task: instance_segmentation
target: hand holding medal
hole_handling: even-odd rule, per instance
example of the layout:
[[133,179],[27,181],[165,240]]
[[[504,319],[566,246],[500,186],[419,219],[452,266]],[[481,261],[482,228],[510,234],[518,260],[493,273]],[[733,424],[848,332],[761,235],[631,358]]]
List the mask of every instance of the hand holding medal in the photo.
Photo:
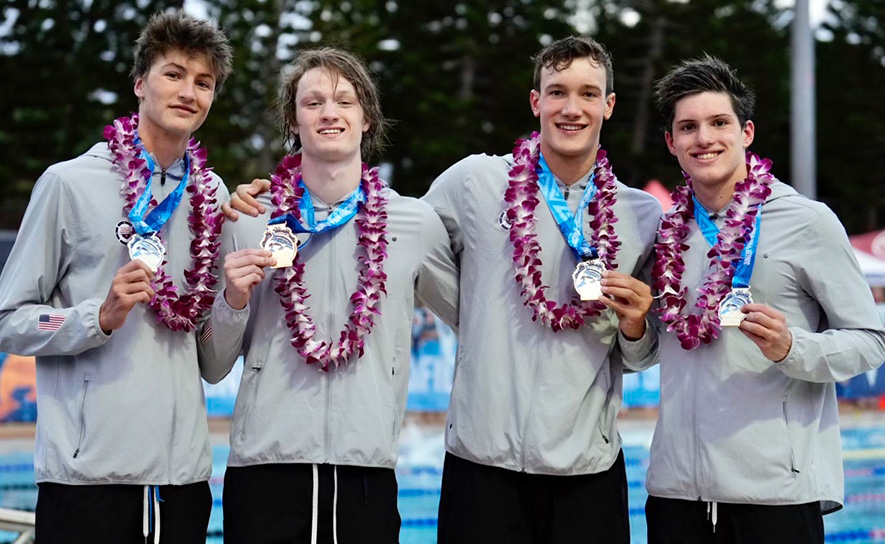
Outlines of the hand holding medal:
[[113,279],[107,295],[99,310],[99,326],[104,333],[108,334],[124,325],[128,314],[137,303],[149,303],[156,293],[150,284],[154,274],[139,260],[134,260],[127,263],[117,271]]
[[225,281],[226,285],[224,292],[225,301],[233,310],[242,310],[247,306],[251,298],[252,290],[263,281],[266,275],[264,268],[270,266],[274,267],[275,263],[272,253],[264,250],[251,248],[237,251],[229,254],[225,257],[224,268]]
[[766,305],[757,303],[750,303],[742,307],[742,311],[745,317],[740,324],[740,331],[757,345],[765,357],[776,363],[784,360],[790,352],[792,345],[792,335],[790,331],[784,314]]
[[630,275],[614,271],[604,271],[601,285],[602,296],[599,300],[607,307],[615,312],[618,318],[618,326],[623,335],[629,340],[637,340],[644,335],[646,327],[646,318],[654,300],[651,294],[650,286]]

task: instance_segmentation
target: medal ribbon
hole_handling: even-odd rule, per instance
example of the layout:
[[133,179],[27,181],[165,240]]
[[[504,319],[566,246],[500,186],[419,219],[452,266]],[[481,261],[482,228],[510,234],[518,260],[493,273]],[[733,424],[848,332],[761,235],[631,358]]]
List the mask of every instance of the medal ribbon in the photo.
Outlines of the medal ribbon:
[[584,211],[596,194],[595,175],[595,166],[589,177],[576,213],[572,214],[562,193],[555,181],[554,177],[542,155],[540,155],[538,163],[538,184],[546,202],[565,239],[579,262],[599,257],[597,249],[589,244],[584,236],[583,223],[583,217]]
[[[755,225],[749,234],[749,238],[743,248],[740,261],[738,261],[732,281],[732,288],[748,288],[754,266],[759,233],[761,226],[761,204],[759,204],[759,210],[756,216]],[[712,247],[716,244],[719,229],[710,217],[708,212],[693,194],[693,197],[695,219],[708,244]]]
[[[129,213],[128,217],[136,232],[143,236],[149,236],[159,232],[175,211],[180,203],[189,177],[190,169],[190,159],[186,154],[184,158],[185,164],[185,173],[175,190],[169,195],[145,217],[147,210],[152,199],[152,179],[156,166],[150,154],[142,148],[141,157],[147,163],[150,173],[144,190]],[[141,145],[140,140],[136,140],[136,145]]]
[[[305,189],[299,205],[302,218],[306,221],[307,226],[303,225],[290,213],[271,219],[267,225],[285,223],[294,233],[319,233],[337,228],[347,223],[356,215],[359,205],[366,201],[366,195],[361,185],[349,195],[343,203],[330,213],[328,217],[318,223],[315,218],[314,208],[310,194],[303,181],[299,181],[299,186]],[[308,243],[309,239],[301,245],[302,247]]]

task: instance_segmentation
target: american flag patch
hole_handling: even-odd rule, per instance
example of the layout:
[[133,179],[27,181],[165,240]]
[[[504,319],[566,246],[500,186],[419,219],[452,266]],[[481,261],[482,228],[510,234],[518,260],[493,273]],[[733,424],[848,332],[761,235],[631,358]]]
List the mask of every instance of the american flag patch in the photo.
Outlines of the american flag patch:
[[204,326],[203,331],[200,337],[200,343],[205,344],[210,340],[212,336],[212,324],[211,320],[207,320]]
[[58,331],[65,322],[65,316],[58,314],[40,314],[38,321],[38,330],[47,331]]

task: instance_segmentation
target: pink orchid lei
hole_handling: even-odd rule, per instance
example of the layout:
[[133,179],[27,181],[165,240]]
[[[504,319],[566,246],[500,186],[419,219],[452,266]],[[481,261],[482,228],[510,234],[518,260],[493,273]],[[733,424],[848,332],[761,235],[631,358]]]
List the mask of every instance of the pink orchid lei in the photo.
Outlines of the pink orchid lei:
[[[555,332],[568,328],[576,329],[585,324],[585,320],[599,315],[606,307],[597,301],[580,301],[577,296],[570,301],[560,306],[554,301],[548,300],[545,292],[548,286],[542,285],[542,262],[539,256],[541,249],[535,233],[535,209],[541,201],[537,195],[539,190],[537,169],[540,155],[540,135],[535,131],[529,139],[517,140],[513,152],[514,164],[509,173],[509,184],[505,194],[506,216],[511,225],[509,237],[514,246],[513,259],[516,283],[520,286],[524,304],[533,310],[532,321],[539,320]],[[599,257],[607,269],[616,269],[615,257],[620,243],[617,239],[613,225],[617,220],[612,209],[616,201],[616,180],[604,150],[599,149],[595,168],[596,198],[588,205],[591,231],[589,244],[597,248]]]
[[[362,185],[367,200],[361,204],[354,220],[359,230],[358,243],[365,253],[357,259],[360,264],[358,286],[350,298],[353,308],[337,345],[315,338],[317,330],[306,303],[309,296],[303,282],[305,267],[298,252],[292,266],[277,273],[275,289],[285,312],[285,319],[293,335],[291,342],[308,365],[318,363],[320,371],[329,371],[331,364],[336,368],[348,362],[356,351],[361,358],[364,351],[364,338],[374,327],[374,316],[381,315],[378,307],[382,293],[387,294],[385,284],[387,277],[383,267],[387,254],[387,198],[384,193],[386,185],[378,176],[378,169],[362,165]],[[271,217],[277,217],[290,213],[301,222],[299,205],[305,190],[300,186],[301,174],[301,155],[284,157],[271,181],[272,201],[277,207]]]
[[718,337],[720,326],[718,311],[721,301],[732,288],[732,280],[743,249],[754,226],[759,207],[771,193],[770,185],[776,180],[770,173],[771,161],[747,152],[748,177],[735,185],[733,199],[725,213],[725,220],[714,245],[707,254],[712,269],[703,280],[695,306],[699,312],[686,315],[682,313],[686,305],[687,288],[681,286],[681,279],[686,267],[681,254],[689,248],[684,242],[690,231],[688,224],[694,213],[693,192],[690,177],[683,172],[687,185],[675,189],[671,195],[675,208],[663,216],[658,234],[659,242],[655,245],[656,261],[653,271],[656,289],[661,295],[661,305],[658,311],[669,332],[675,332],[684,350],[691,350]]
[[[192,210],[187,220],[193,237],[190,246],[192,265],[183,271],[188,290],[179,296],[172,278],[165,272],[166,260],[161,264],[150,285],[156,293],[149,305],[155,312],[157,321],[171,330],[189,332],[195,330],[199,319],[212,305],[215,295],[214,287],[218,280],[214,274],[218,261],[221,227],[224,219],[215,197],[217,189],[211,185],[210,168],[206,167],[207,151],[194,139],[190,139],[186,151],[190,159],[189,183],[186,188]],[[121,194],[125,202],[123,213],[128,214],[145,188],[151,174],[145,160],[140,157],[141,148],[136,145],[138,118],[136,113],[129,117],[121,117],[104,129],[104,136],[113,155],[113,167],[123,178]],[[156,206],[157,202],[153,199],[149,205]]]

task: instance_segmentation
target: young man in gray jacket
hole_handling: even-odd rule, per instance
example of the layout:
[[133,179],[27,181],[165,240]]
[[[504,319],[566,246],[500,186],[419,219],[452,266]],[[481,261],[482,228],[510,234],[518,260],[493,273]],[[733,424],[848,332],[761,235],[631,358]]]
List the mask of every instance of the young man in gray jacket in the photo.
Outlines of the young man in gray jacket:
[[[385,126],[377,90],[361,60],[341,49],[303,50],[284,73],[280,115],[296,153],[283,159],[261,204],[271,213],[245,217],[226,226],[223,241],[226,288],[212,309],[213,336],[205,353],[213,382],[227,374],[241,351],[245,354],[245,367],[234,410],[224,491],[224,526],[226,543],[398,543],[400,524],[394,468],[398,455],[398,439],[407,397],[412,316],[417,288],[432,309],[451,323],[457,318],[457,276],[445,229],[430,205],[397,194],[378,178],[377,170],[362,163],[362,157],[381,147]],[[266,271],[266,266],[295,258],[284,266]]]
[[[630,541],[625,466],[615,419],[621,405],[622,349],[640,349],[653,335],[646,331],[645,314],[652,301],[649,289],[635,278],[649,261],[661,207],[653,197],[618,182],[603,151],[599,150],[601,125],[612,115],[615,102],[611,58],[601,45],[589,38],[571,37],[553,43],[536,55],[534,85],[529,97],[532,111],[540,121],[540,134],[518,144],[512,156],[473,155],[454,165],[436,180],[423,200],[431,204],[445,223],[460,272],[459,342],[456,371],[446,425],[446,455],[439,512],[439,543],[458,544],[497,542],[546,544],[592,542],[625,544]],[[598,281],[603,274],[601,294],[584,291]]]
[[[754,139],[753,94],[721,59],[706,57],[682,63],[656,84],[656,99],[666,122],[666,143],[686,175],[687,185],[674,192],[675,207],[663,217],[656,247],[655,287],[660,294],[660,317],[667,330],[660,335],[661,403],[646,481],[650,497],[646,506],[649,543],[823,544],[824,538],[822,515],[841,508],[844,490],[835,383],[879,366],[885,358],[885,336],[870,293],[839,220],[824,204],[807,199],[773,177],[770,162],[747,151]],[[640,369],[654,360],[653,356],[630,364]]]
[[201,312],[211,305],[221,217],[216,205],[228,197],[221,180],[205,167],[206,155],[189,137],[204,122],[217,91],[231,71],[231,50],[223,33],[208,23],[175,12],[153,16],[137,40],[133,70],[139,115],[118,120],[104,131],[108,141],[99,143],[78,158],[51,166],[38,180],[10,258],[0,278],[0,350],[37,356],[38,417],[35,450],[35,475],[39,487],[35,529],[41,544],[61,543],[108,544],[155,542],[203,544],[212,503],[209,488],[211,459],[195,332]]

